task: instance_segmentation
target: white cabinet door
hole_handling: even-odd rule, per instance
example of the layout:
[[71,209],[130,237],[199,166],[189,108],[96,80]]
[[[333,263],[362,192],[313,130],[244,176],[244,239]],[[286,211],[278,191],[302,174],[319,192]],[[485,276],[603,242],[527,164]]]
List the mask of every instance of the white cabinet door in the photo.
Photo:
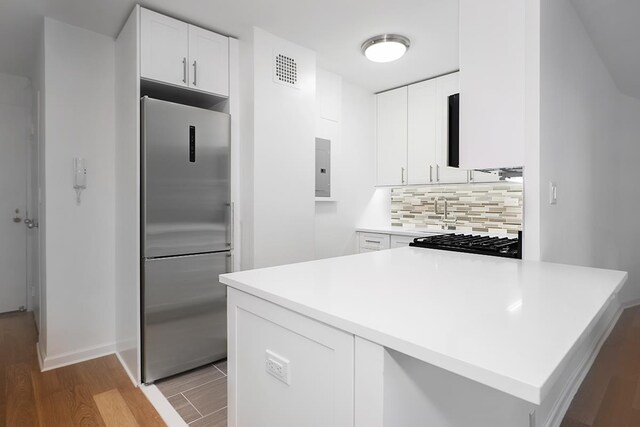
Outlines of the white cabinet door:
[[438,103],[437,78],[408,86],[408,133],[407,178],[408,184],[429,184],[435,181],[434,170],[436,163],[436,145],[438,141],[437,134],[437,113]]
[[409,246],[409,245],[417,236],[392,235],[390,237],[390,247],[391,249]]
[[146,9],[141,9],[141,77],[180,86],[187,86],[188,78],[188,24]]
[[454,94],[459,93],[459,73],[453,73],[437,79],[437,128],[436,159],[437,167],[435,172],[436,176],[436,181],[440,183],[467,183],[467,171],[462,169],[448,167],[449,115],[449,96]]
[[192,25],[188,25],[189,67],[189,87],[206,92],[224,96],[229,96],[229,38]]
[[382,93],[377,95],[377,185],[381,186],[390,185],[406,185],[407,151],[407,86],[397,89]]

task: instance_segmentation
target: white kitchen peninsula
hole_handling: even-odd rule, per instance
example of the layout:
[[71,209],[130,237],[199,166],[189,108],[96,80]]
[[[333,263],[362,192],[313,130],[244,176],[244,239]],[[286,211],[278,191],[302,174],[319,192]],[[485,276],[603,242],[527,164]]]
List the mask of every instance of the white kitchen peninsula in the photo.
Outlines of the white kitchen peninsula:
[[624,272],[407,247],[390,250],[221,275],[220,279],[228,288],[229,354],[229,425],[238,427],[303,426],[407,427],[420,426],[556,426],[598,349],[621,311],[616,296],[628,276]]

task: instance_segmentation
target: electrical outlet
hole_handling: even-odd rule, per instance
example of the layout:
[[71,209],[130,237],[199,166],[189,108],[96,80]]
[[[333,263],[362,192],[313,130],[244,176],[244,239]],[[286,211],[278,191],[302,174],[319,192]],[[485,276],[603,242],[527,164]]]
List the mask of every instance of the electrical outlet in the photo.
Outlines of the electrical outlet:
[[266,350],[265,368],[268,373],[284,383],[288,385],[290,384],[290,379],[289,360],[286,359],[276,354],[269,350]]

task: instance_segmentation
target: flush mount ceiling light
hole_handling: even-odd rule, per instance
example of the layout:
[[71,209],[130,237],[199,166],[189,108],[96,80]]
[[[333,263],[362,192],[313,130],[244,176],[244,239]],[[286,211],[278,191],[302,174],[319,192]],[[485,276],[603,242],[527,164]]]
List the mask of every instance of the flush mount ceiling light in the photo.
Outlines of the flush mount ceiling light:
[[410,40],[406,37],[394,34],[385,34],[373,37],[364,42],[361,47],[362,53],[371,61],[381,63],[395,61],[403,56],[410,46]]

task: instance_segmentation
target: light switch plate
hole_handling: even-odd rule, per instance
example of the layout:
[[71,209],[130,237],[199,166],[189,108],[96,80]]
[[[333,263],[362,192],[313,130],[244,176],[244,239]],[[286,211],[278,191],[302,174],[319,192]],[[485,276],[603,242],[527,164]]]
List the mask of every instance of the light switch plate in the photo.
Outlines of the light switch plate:
[[549,185],[549,204],[552,205],[556,205],[557,203],[557,184],[554,182],[550,182]]

